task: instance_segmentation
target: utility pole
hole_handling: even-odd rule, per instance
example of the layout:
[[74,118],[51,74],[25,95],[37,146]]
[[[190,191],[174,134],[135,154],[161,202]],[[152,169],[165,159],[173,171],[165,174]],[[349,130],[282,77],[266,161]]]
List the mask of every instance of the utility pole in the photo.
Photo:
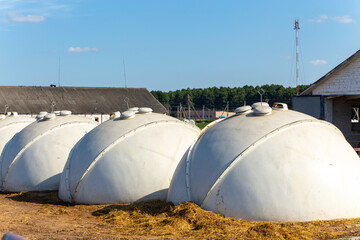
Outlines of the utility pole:
[[229,101],[227,101],[226,110],[227,108],[227,113],[226,117],[230,116],[229,115]]
[[190,120],[190,97],[188,93],[188,120]]
[[202,118],[204,121],[205,117],[204,119],[205,106],[203,104],[203,109]]
[[180,116],[180,120],[182,120],[182,105],[180,102],[179,108]]
[[299,84],[298,86],[299,82],[299,59],[298,42],[298,30],[300,29],[299,24],[299,20],[297,19],[295,19],[295,24],[294,29],[296,32],[296,86],[297,96],[299,96]]

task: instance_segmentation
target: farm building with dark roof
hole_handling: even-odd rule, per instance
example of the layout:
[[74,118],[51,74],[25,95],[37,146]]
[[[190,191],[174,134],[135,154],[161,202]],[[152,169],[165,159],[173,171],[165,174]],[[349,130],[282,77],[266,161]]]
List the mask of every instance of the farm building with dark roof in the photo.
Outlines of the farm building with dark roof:
[[41,111],[64,110],[70,110],[74,114],[90,116],[88,115],[101,116],[101,120],[106,120],[111,113],[115,111],[123,112],[130,107],[148,107],[152,108],[154,112],[161,113],[167,113],[166,109],[146,88],[123,88],[89,87],[46,87],[24,86],[0,86],[0,112],[2,112],[1,106],[5,111],[17,112],[21,115],[34,115]]

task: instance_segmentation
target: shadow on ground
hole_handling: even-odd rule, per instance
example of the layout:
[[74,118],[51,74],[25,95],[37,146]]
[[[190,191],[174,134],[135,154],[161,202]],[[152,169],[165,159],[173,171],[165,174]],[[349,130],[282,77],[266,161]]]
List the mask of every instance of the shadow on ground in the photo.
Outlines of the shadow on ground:
[[134,212],[139,212],[142,214],[147,214],[152,216],[156,216],[166,212],[170,212],[172,208],[174,205],[171,203],[159,200],[148,200],[130,204],[124,204],[110,205],[103,208],[92,213],[93,216],[101,216],[106,215],[110,212],[114,210],[129,212],[129,213]]
[[6,198],[16,201],[21,202],[29,202],[41,204],[65,205],[67,206],[72,204],[64,202],[58,198],[58,191],[35,191],[31,192],[11,193],[0,193],[0,194],[5,195],[6,195]]

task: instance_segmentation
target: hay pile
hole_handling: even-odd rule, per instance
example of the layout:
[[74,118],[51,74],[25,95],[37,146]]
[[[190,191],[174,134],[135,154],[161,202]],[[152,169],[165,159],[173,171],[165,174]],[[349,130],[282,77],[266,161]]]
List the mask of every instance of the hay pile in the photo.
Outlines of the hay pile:
[[355,236],[360,236],[360,218],[326,221],[271,223],[244,221],[222,216],[202,209],[190,201],[177,206],[158,200],[146,201],[128,205],[76,205],[65,203],[58,199],[57,192],[24,192],[13,194],[0,194],[0,235],[10,231],[31,239],[90,239],[156,239],[160,238],[183,239],[306,239],[331,239]]
[[151,200],[128,205],[111,205],[93,213],[93,215],[98,216],[105,222],[115,226],[121,234],[127,235],[167,237],[204,239],[202,238],[239,239],[330,239],[339,237],[345,234],[346,225],[350,225],[360,221],[359,219],[324,221],[275,223],[256,222],[237,220],[229,217],[225,217],[202,209],[194,203],[190,202],[186,202],[176,206],[166,202],[157,200]]

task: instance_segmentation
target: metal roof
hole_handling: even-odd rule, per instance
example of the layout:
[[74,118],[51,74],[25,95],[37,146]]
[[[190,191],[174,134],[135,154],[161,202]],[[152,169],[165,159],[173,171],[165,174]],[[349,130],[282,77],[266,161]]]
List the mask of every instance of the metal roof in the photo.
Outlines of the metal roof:
[[326,81],[338,71],[342,69],[349,64],[359,55],[360,55],[360,50],[357,51],[357,52],[352,55],[344,61],[338,65],[333,69],[326,74],[318,80],[312,84],[306,89],[302,92],[301,91],[300,95],[311,95],[314,88],[315,88],[320,84]]
[[0,86],[0,112],[5,111],[5,106],[8,106],[7,111],[15,111],[21,114],[34,114],[43,111],[52,111],[52,103],[55,103],[54,110],[69,110],[76,114],[80,114],[111,113],[115,111],[125,111],[128,107],[148,107],[152,108],[154,112],[163,113],[167,112],[166,108],[145,88],[121,88],[99,87],[52,87],[18,86]]

